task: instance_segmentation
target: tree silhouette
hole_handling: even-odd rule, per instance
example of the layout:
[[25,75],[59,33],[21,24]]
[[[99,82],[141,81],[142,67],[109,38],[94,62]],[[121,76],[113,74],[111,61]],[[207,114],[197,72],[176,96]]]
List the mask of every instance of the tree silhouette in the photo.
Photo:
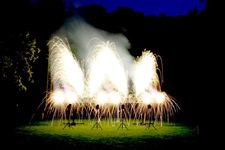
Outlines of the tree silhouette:
[[33,77],[33,69],[32,67],[35,62],[38,58],[38,56],[40,52],[40,48],[36,47],[36,39],[32,39],[28,31],[27,33],[22,33],[18,35],[13,35],[13,37],[8,40],[7,39],[4,43],[3,51],[1,51],[0,64],[0,65],[2,69],[0,70],[2,79],[8,79],[8,81],[10,81],[15,82],[18,87],[19,90],[23,90],[26,91],[28,82],[32,83],[34,82]]

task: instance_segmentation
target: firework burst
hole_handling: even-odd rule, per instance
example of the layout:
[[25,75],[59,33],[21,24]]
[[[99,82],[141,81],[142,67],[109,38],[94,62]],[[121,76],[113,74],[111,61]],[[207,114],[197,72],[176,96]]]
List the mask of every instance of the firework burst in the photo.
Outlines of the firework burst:
[[124,59],[120,57],[117,51],[115,43],[108,41],[101,41],[91,47],[91,50],[85,60],[79,61],[71,50],[67,40],[63,41],[60,37],[53,37],[49,43],[49,67],[50,85],[45,98],[45,111],[52,116],[53,120],[57,118],[65,119],[66,108],[70,104],[72,105],[71,112],[76,112],[74,115],[84,118],[92,119],[96,112],[95,107],[98,103],[100,107],[100,118],[105,118],[113,124],[120,119],[120,113],[119,115],[121,103],[125,106],[125,112],[128,122],[132,119],[137,121],[144,120],[150,117],[161,121],[165,119],[168,120],[176,112],[180,109],[174,98],[165,92],[161,90],[161,84],[160,80],[163,74],[158,75],[157,71],[159,70],[157,59],[162,57],[160,57],[147,50],[143,51],[141,56],[136,58],[133,62],[132,67],[132,72],[128,72],[124,65]]

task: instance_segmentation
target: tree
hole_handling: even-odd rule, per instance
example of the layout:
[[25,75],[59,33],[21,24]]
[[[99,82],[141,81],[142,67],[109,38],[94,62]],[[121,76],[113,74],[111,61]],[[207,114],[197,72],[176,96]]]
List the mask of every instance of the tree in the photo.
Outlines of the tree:
[[1,54],[0,59],[0,65],[2,69],[0,71],[1,72],[0,77],[1,79],[5,79],[8,81],[14,82],[18,88],[19,90],[26,91],[27,89],[27,85],[30,83],[34,83],[33,76],[33,70],[32,66],[38,58],[40,56],[38,56],[41,50],[36,45],[36,39],[32,39],[32,38],[29,32],[28,31],[23,33],[18,34],[14,34],[8,39],[7,37],[4,42],[3,40],[2,43],[2,51],[0,51]]

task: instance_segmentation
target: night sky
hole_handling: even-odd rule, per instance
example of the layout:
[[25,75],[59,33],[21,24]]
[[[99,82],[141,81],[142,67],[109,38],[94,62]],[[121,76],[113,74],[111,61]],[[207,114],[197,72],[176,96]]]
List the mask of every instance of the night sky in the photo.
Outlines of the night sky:
[[172,16],[185,15],[195,8],[200,11],[205,8],[205,1],[203,0],[106,0],[65,0],[67,5],[67,6],[71,4],[77,7],[85,5],[89,5],[94,4],[101,5],[106,8],[107,12],[110,13],[114,11],[119,7],[127,7],[132,9],[136,12],[141,12],[145,15],[154,15],[158,16],[162,13],[166,14],[168,16]]

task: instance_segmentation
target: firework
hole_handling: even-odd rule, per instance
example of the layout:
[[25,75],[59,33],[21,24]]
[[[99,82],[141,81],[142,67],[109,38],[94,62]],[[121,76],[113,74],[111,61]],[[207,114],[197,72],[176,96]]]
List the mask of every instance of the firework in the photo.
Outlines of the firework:
[[132,66],[132,72],[128,72],[128,69],[124,67],[124,59],[120,57],[117,51],[115,43],[108,41],[101,41],[91,47],[91,50],[85,60],[78,60],[75,53],[72,52],[67,41],[55,36],[49,43],[49,65],[50,87],[47,92],[48,93],[45,99],[46,103],[45,109],[49,114],[53,114],[53,118],[65,118],[66,108],[68,104],[72,104],[72,109],[77,111],[75,115],[90,119],[95,113],[95,107],[97,103],[100,107],[99,112],[101,118],[107,118],[112,124],[119,120],[120,116],[120,107],[122,103],[125,107],[125,112],[128,120],[145,120],[149,116],[161,120],[170,118],[179,108],[174,98],[165,92],[161,90],[161,84],[162,74],[158,75],[157,71],[160,70],[157,60],[160,57],[154,54],[150,51],[144,50],[141,55],[134,60]]

